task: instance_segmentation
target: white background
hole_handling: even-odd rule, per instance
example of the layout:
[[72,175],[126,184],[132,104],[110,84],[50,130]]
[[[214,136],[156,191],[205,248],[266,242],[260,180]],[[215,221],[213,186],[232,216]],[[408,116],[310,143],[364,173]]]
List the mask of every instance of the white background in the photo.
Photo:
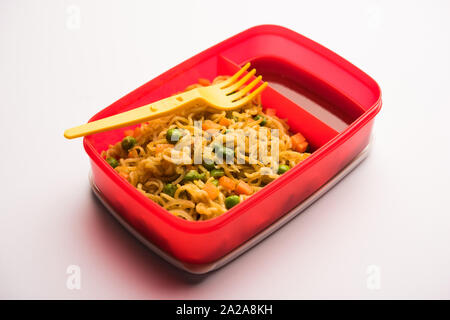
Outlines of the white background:
[[[331,298],[450,298],[450,142],[450,80],[450,2],[446,1],[256,1],[72,1],[2,1],[0,5],[0,179],[0,298],[146,298],[150,299]],[[81,140],[69,141],[62,138],[65,128],[85,122],[94,114],[130,91],[191,56],[249,27],[264,23],[278,24],[288,27],[330,48],[372,76],[381,86],[384,104],[375,124],[372,154],[358,168],[305,212],[265,241],[226,267],[202,279],[190,279],[155,256],[128,234],[92,196],[87,179],[89,165]],[[81,267],[81,290],[68,290],[66,268],[73,264]],[[371,264],[381,271],[381,287],[376,291],[367,284]],[[80,9],[80,25],[73,24],[72,15]]]

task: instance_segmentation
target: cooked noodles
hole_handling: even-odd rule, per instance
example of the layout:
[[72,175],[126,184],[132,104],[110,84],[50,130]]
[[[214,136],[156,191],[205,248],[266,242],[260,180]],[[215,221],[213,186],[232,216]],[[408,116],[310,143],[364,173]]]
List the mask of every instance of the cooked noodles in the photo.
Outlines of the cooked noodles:
[[[183,219],[193,221],[207,220],[224,214],[227,210],[251,196],[266,185],[308,157],[311,153],[307,153],[308,144],[301,134],[290,135],[288,126],[285,121],[277,117],[273,109],[262,110],[260,97],[256,97],[249,105],[239,110],[227,112],[219,112],[202,105],[142,124],[134,129],[125,131],[125,138],[109,148],[101,154],[117,172],[149,199],[157,203],[174,215]],[[189,86],[186,90],[201,86],[211,85],[208,80],[200,79],[199,83]],[[226,80],[227,76],[220,76],[213,80],[213,84]]]

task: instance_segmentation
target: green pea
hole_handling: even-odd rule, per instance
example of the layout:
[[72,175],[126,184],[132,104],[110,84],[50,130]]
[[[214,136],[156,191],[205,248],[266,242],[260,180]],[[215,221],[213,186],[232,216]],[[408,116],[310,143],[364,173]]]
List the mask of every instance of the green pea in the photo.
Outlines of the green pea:
[[177,189],[177,186],[173,184],[169,183],[170,184],[166,184],[163,189],[162,192],[169,195],[169,196],[173,197]]
[[174,144],[175,144],[179,141],[182,136],[182,131],[176,128],[172,128],[168,130],[166,134],[166,139],[169,143]]
[[224,171],[221,169],[213,169],[211,172],[211,176],[215,178],[221,177],[224,176]]
[[182,179],[185,181],[204,180],[206,177],[205,173],[200,174],[195,170],[190,170],[190,171],[186,173],[185,177]]
[[256,115],[253,119],[256,121],[257,121],[262,118],[263,119],[260,123],[261,126],[265,126],[267,122],[267,119],[264,117],[260,115]]
[[230,160],[234,158],[234,150],[230,148],[225,147],[221,145],[216,145],[215,148],[215,153],[216,153],[218,157],[223,158],[225,155],[225,160]]
[[215,153],[218,154],[223,154],[223,151],[224,147],[220,144],[215,143],[215,144],[212,145],[212,147]]
[[127,151],[132,148],[136,145],[136,139],[134,137],[128,136],[122,140],[121,145],[124,150]]
[[235,195],[234,195],[227,197],[225,200],[225,205],[227,209],[229,209],[233,207],[238,204],[239,204],[240,200],[239,196]]
[[203,162],[203,166],[209,171],[213,170],[214,168],[215,170],[215,165],[213,160],[209,159],[204,159]]
[[210,182],[216,186],[220,185],[219,184],[219,181],[215,179]]
[[116,159],[112,157],[108,157],[106,160],[110,166],[111,165],[114,169],[115,168],[119,165],[119,163]]
[[202,174],[199,174],[197,179],[200,180],[205,181],[206,179],[206,174],[204,173],[200,173]]
[[234,156],[234,150],[229,148],[224,148],[224,152],[226,159],[230,158],[231,160]]
[[195,180],[198,175],[198,172],[194,170],[189,170],[191,171],[187,172],[183,179],[185,181],[191,181]]
[[278,169],[278,174],[283,174],[289,170],[291,168],[287,165],[283,164],[281,164]]

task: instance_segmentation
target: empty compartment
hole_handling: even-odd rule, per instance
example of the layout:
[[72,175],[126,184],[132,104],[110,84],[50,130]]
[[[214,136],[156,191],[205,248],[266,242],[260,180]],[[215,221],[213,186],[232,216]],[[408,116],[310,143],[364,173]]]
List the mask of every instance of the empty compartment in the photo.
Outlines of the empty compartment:
[[330,85],[317,79],[310,74],[286,61],[273,57],[261,57],[250,62],[273,88],[331,127],[336,131],[341,132],[346,129],[349,125],[365,112],[359,106],[337,91]]
[[[301,132],[310,144],[311,150],[313,152],[338,135],[338,131],[311,112],[286,95],[264,75],[256,64],[252,62],[252,67],[255,67],[258,75],[263,75],[263,80],[269,81],[269,86],[262,92],[262,104],[263,108],[271,108],[277,110],[277,116],[282,119],[286,119],[292,133]],[[218,62],[218,74],[232,75],[241,67],[225,57],[219,57]],[[289,84],[288,80],[285,82]]]

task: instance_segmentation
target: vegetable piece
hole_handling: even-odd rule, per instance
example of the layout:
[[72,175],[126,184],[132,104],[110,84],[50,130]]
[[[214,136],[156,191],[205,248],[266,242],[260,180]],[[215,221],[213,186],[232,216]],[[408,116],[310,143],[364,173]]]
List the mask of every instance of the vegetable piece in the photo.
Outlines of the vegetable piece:
[[223,151],[224,154],[226,159],[232,159],[234,156],[234,150],[229,148],[225,147]]
[[124,172],[120,172],[119,174],[122,178],[127,179],[128,179],[129,175],[128,173]]
[[195,170],[189,170],[191,171],[187,172],[183,179],[183,181],[190,181],[199,180],[203,180],[207,177],[206,176],[204,173],[200,174]]
[[248,184],[243,181],[239,181],[235,189],[235,191],[237,194],[241,194],[250,195],[254,192],[253,191],[252,187],[248,185]]
[[219,185],[219,181],[215,179],[210,182],[215,185],[217,187]]
[[306,141],[304,142],[303,142],[298,146],[297,151],[302,153],[306,151],[307,150],[309,145],[308,144]]
[[132,148],[136,145],[136,141],[134,137],[128,136],[122,140],[121,145],[124,150],[127,151]]
[[130,130],[125,130],[124,133],[125,136],[134,136],[134,130],[132,129],[128,129]]
[[194,179],[198,176],[198,172],[194,170],[189,170],[191,171],[188,171],[185,175],[183,179],[183,181],[191,181],[196,180]]
[[228,148],[218,144],[214,146],[214,151],[218,157],[223,159],[225,156],[225,160],[232,160],[234,156],[234,150],[230,148]]
[[234,181],[226,176],[222,176],[219,180],[219,185],[226,189],[232,191],[234,190],[236,185]]
[[281,164],[278,169],[278,174],[283,174],[289,170],[291,168],[287,165],[283,164]]
[[213,160],[209,159],[206,159],[206,157],[203,161],[203,167],[204,167],[209,171],[213,170],[215,169],[215,165]]
[[269,116],[275,116],[276,114],[276,110],[272,108],[268,108],[265,110],[265,114]]
[[219,124],[223,126],[227,126],[226,127],[230,125],[231,124],[231,120],[226,118],[227,117],[224,117],[220,119]]
[[172,148],[174,146],[170,144],[157,144],[155,148],[155,151],[157,154],[162,152],[163,151],[168,148]]
[[235,195],[234,195],[227,197],[225,200],[225,205],[227,209],[230,209],[236,205],[239,204],[240,200],[239,196]]
[[267,119],[264,117],[260,115],[255,115],[253,119],[256,121],[257,121],[262,118],[262,120],[259,124],[261,125],[259,126],[265,126],[267,123]]
[[212,129],[220,129],[220,125],[210,120],[204,120],[202,124],[202,129],[205,131]]
[[108,157],[107,159],[106,157],[106,160],[111,167],[116,168],[119,164],[119,163],[116,159],[112,157]]
[[177,189],[177,186],[173,184],[169,183],[165,185],[164,186],[162,192],[172,197],[174,197],[174,195]]
[[176,144],[180,139],[182,136],[182,131],[177,128],[172,128],[168,130],[167,131],[166,135],[166,139],[169,143],[173,144]]
[[138,137],[141,133],[141,129],[139,126],[134,129],[134,133],[133,135],[134,137]]
[[210,174],[212,177],[217,178],[224,176],[224,171],[221,169],[213,169]]
[[305,138],[304,137],[301,133],[294,134],[296,135],[291,136],[291,140],[293,148],[296,151],[302,153],[307,149],[308,145]]
[[200,78],[199,80],[198,78],[198,83],[203,86],[210,86],[211,84],[211,83],[208,79]]
[[207,192],[208,195],[211,200],[215,200],[218,196],[219,195],[219,191],[217,187],[212,183],[211,182],[207,182],[203,188],[203,190]]
[[208,133],[210,136],[214,136],[219,135],[217,134],[221,131],[217,129],[209,129],[204,132]]

